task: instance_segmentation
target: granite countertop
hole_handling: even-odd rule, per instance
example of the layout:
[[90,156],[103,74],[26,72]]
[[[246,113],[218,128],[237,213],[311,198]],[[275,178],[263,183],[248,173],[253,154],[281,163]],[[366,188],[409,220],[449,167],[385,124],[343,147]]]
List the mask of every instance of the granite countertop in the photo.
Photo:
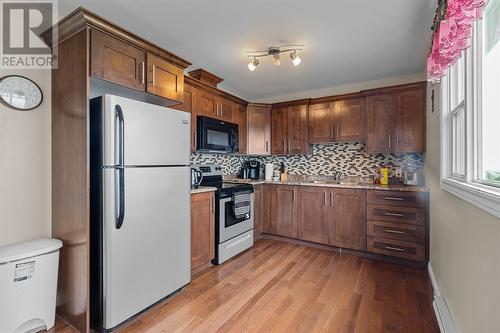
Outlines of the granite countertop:
[[392,185],[381,185],[366,183],[356,183],[352,182],[344,184],[339,184],[331,182],[327,182],[310,180],[305,179],[303,180],[289,180],[285,182],[275,181],[267,181],[263,179],[256,180],[250,179],[246,179],[232,178],[230,177],[223,180],[229,182],[245,183],[254,185],[267,184],[283,185],[304,186],[330,187],[335,188],[365,189],[372,190],[390,190],[394,191],[417,192],[429,192],[429,188],[422,186]]
[[213,192],[217,190],[217,188],[215,187],[203,186],[199,186],[199,187],[195,189],[191,189],[191,194],[204,193],[209,192]]

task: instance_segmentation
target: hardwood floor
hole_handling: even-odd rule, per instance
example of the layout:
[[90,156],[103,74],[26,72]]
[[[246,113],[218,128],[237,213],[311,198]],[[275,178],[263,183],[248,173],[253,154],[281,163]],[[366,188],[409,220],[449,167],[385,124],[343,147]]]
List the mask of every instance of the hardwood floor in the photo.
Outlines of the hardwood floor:
[[[262,239],[256,242],[254,248],[220,266],[215,266],[197,275],[184,291],[160,304],[127,326],[120,329],[119,333],[152,332],[409,332],[439,332],[432,308],[432,288],[425,271],[353,256],[271,240]],[[72,332],[58,322],[59,327],[51,332]]]

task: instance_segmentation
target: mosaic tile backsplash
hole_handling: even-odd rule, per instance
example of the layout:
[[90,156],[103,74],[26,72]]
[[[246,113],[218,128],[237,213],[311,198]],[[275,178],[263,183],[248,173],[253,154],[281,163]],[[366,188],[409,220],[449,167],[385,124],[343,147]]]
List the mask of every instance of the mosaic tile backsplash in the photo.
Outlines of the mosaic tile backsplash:
[[[370,154],[366,153],[366,147],[364,143],[335,143],[333,144],[319,144],[313,145],[312,155],[267,156],[250,156],[215,154],[203,154],[195,153],[191,155],[191,164],[207,164],[216,163],[222,165],[224,175],[233,175],[238,173],[241,167],[243,162],[249,159],[257,159],[262,163],[261,167],[263,172],[264,167],[264,163],[272,162],[277,170],[283,161],[290,174],[301,175],[331,175],[337,171],[341,172],[348,176],[356,176],[361,177],[373,175],[375,171],[383,164],[387,165],[390,169],[393,175],[397,168],[401,168],[408,165],[418,169],[423,168],[424,160],[424,155],[419,153],[403,154]],[[262,172],[261,177],[265,174]]]

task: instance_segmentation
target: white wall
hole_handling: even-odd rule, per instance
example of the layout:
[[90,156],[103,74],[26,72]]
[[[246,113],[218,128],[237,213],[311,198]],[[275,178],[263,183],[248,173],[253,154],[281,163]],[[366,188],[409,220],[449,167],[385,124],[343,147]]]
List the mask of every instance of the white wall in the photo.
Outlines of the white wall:
[[[500,219],[497,218],[445,191],[441,190],[439,182],[439,122],[440,112],[438,104],[433,114],[428,104],[427,113],[427,151],[425,163],[425,171],[427,184],[430,189],[430,249],[431,265],[441,291],[444,296],[458,332],[469,333],[481,333],[500,332]],[[435,100],[439,103],[439,90],[435,89]],[[432,94],[428,91],[429,99]]]
[[50,101],[51,93],[50,72],[46,70],[40,70],[12,71],[0,70],[0,77],[11,74],[23,75],[30,78],[40,86],[44,95],[44,100],[41,106],[34,110],[26,112],[14,111],[0,103],[0,245],[51,235],[51,150],[50,146],[51,124],[51,108]]

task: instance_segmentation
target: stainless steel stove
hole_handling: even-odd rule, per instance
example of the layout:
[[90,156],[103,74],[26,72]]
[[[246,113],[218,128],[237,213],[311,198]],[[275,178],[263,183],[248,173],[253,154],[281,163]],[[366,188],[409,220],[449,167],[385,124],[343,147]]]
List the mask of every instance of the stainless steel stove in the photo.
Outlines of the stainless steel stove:
[[[217,202],[215,215],[216,219],[216,233],[215,237],[216,241],[216,256],[215,263],[220,264],[247,249],[253,246],[254,204],[254,190],[252,185],[239,183],[223,182],[222,167],[216,164],[200,164],[190,166],[200,171],[203,175],[200,186],[212,186],[217,188],[216,195],[216,202]],[[234,197],[244,193],[250,193],[250,212],[248,216],[237,218],[234,212]]]

